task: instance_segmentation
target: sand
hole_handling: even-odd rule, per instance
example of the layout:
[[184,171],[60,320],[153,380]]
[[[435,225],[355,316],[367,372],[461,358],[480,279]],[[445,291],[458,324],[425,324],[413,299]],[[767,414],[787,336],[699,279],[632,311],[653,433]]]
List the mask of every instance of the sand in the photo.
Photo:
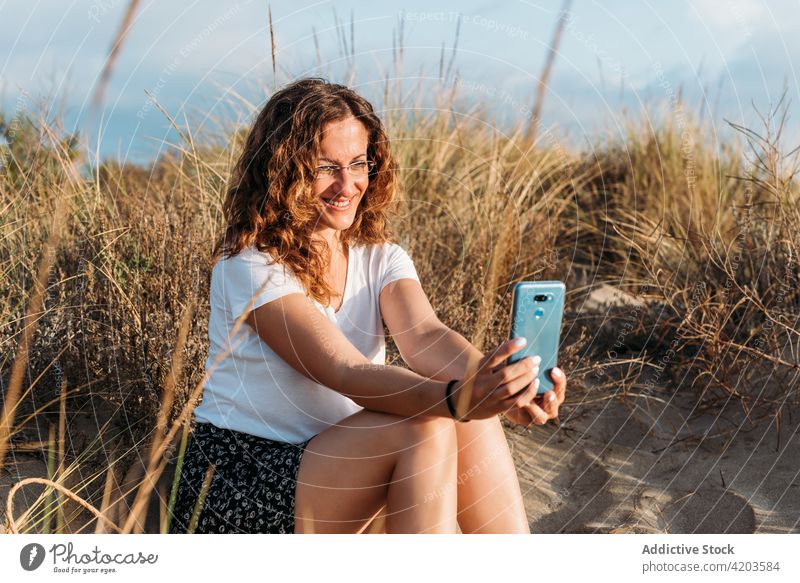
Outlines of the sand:
[[610,400],[606,403],[564,410],[562,426],[506,429],[519,475],[532,532],[547,533],[777,533],[800,532],[800,438],[797,424],[783,422],[779,432],[774,425],[750,428],[746,424],[729,439],[714,436],[716,423],[709,419],[685,425],[681,405],[664,405],[661,411],[650,411],[676,423],[675,430],[664,423],[648,424],[645,412]]
[[[775,533],[800,532],[800,420],[784,413],[778,425],[772,417],[753,424],[734,401],[715,414],[694,415],[695,399],[690,392],[663,387],[656,387],[649,399],[622,398],[590,391],[585,398],[570,397],[560,411],[560,423],[526,429],[507,427],[506,431],[518,470],[532,532],[547,533]],[[602,286],[589,297],[584,310],[600,310],[609,303],[633,304],[635,300],[608,286]]]

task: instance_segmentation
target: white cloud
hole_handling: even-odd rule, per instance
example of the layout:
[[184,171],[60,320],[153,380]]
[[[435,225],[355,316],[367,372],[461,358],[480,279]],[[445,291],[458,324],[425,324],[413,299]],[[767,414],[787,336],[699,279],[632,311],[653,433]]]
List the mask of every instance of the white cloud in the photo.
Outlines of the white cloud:
[[689,3],[689,12],[715,32],[724,32],[745,35],[752,34],[769,22],[767,11],[761,0],[735,0],[731,2],[723,0],[695,0]]

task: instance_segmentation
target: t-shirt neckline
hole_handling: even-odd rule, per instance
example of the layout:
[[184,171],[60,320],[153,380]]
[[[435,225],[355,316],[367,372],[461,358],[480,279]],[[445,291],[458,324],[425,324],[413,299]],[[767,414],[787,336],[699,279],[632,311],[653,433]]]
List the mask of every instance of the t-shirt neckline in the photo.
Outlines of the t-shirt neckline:
[[349,246],[348,251],[346,273],[346,280],[342,296],[342,300],[338,310],[334,310],[332,306],[329,307],[334,315],[338,315],[343,309],[348,297],[348,293],[351,286],[351,267],[354,257],[353,255],[354,251],[354,246]]

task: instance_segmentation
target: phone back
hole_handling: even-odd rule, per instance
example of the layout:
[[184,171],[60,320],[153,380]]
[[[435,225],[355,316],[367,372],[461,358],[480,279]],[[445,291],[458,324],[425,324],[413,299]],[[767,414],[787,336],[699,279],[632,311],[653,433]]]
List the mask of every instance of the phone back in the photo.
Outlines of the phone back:
[[540,382],[538,394],[545,393],[553,389],[554,385],[550,375],[550,370],[557,365],[557,361],[565,294],[565,284],[559,281],[547,281],[533,282],[518,282],[513,289],[510,338],[524,336],[527,340],[525,347],[509,357],[509,364],[529,356],[539,355],[541,359],[539,378]]

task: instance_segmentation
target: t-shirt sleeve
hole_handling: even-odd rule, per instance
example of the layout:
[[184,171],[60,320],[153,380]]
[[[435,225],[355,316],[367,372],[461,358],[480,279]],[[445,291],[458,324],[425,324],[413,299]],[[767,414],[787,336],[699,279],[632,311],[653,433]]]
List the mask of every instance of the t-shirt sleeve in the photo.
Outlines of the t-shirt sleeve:
[[399,279],[408,278],[420,281],[414,264],[410,256],[403,248],[396,244],[386,244],[383,260],[381,263],[381,272],[379,292],[388,284]]
[[269,254],[247,249],[234,256],[220,261],[215,267],[218,271],[220,282],[218,289],[233,318],[238,318],[253,300],[250,309],[254,309],[283,296],[293,293],[301,293],[306,295],[305,289],[290,268],[278,263],[274,263]]

